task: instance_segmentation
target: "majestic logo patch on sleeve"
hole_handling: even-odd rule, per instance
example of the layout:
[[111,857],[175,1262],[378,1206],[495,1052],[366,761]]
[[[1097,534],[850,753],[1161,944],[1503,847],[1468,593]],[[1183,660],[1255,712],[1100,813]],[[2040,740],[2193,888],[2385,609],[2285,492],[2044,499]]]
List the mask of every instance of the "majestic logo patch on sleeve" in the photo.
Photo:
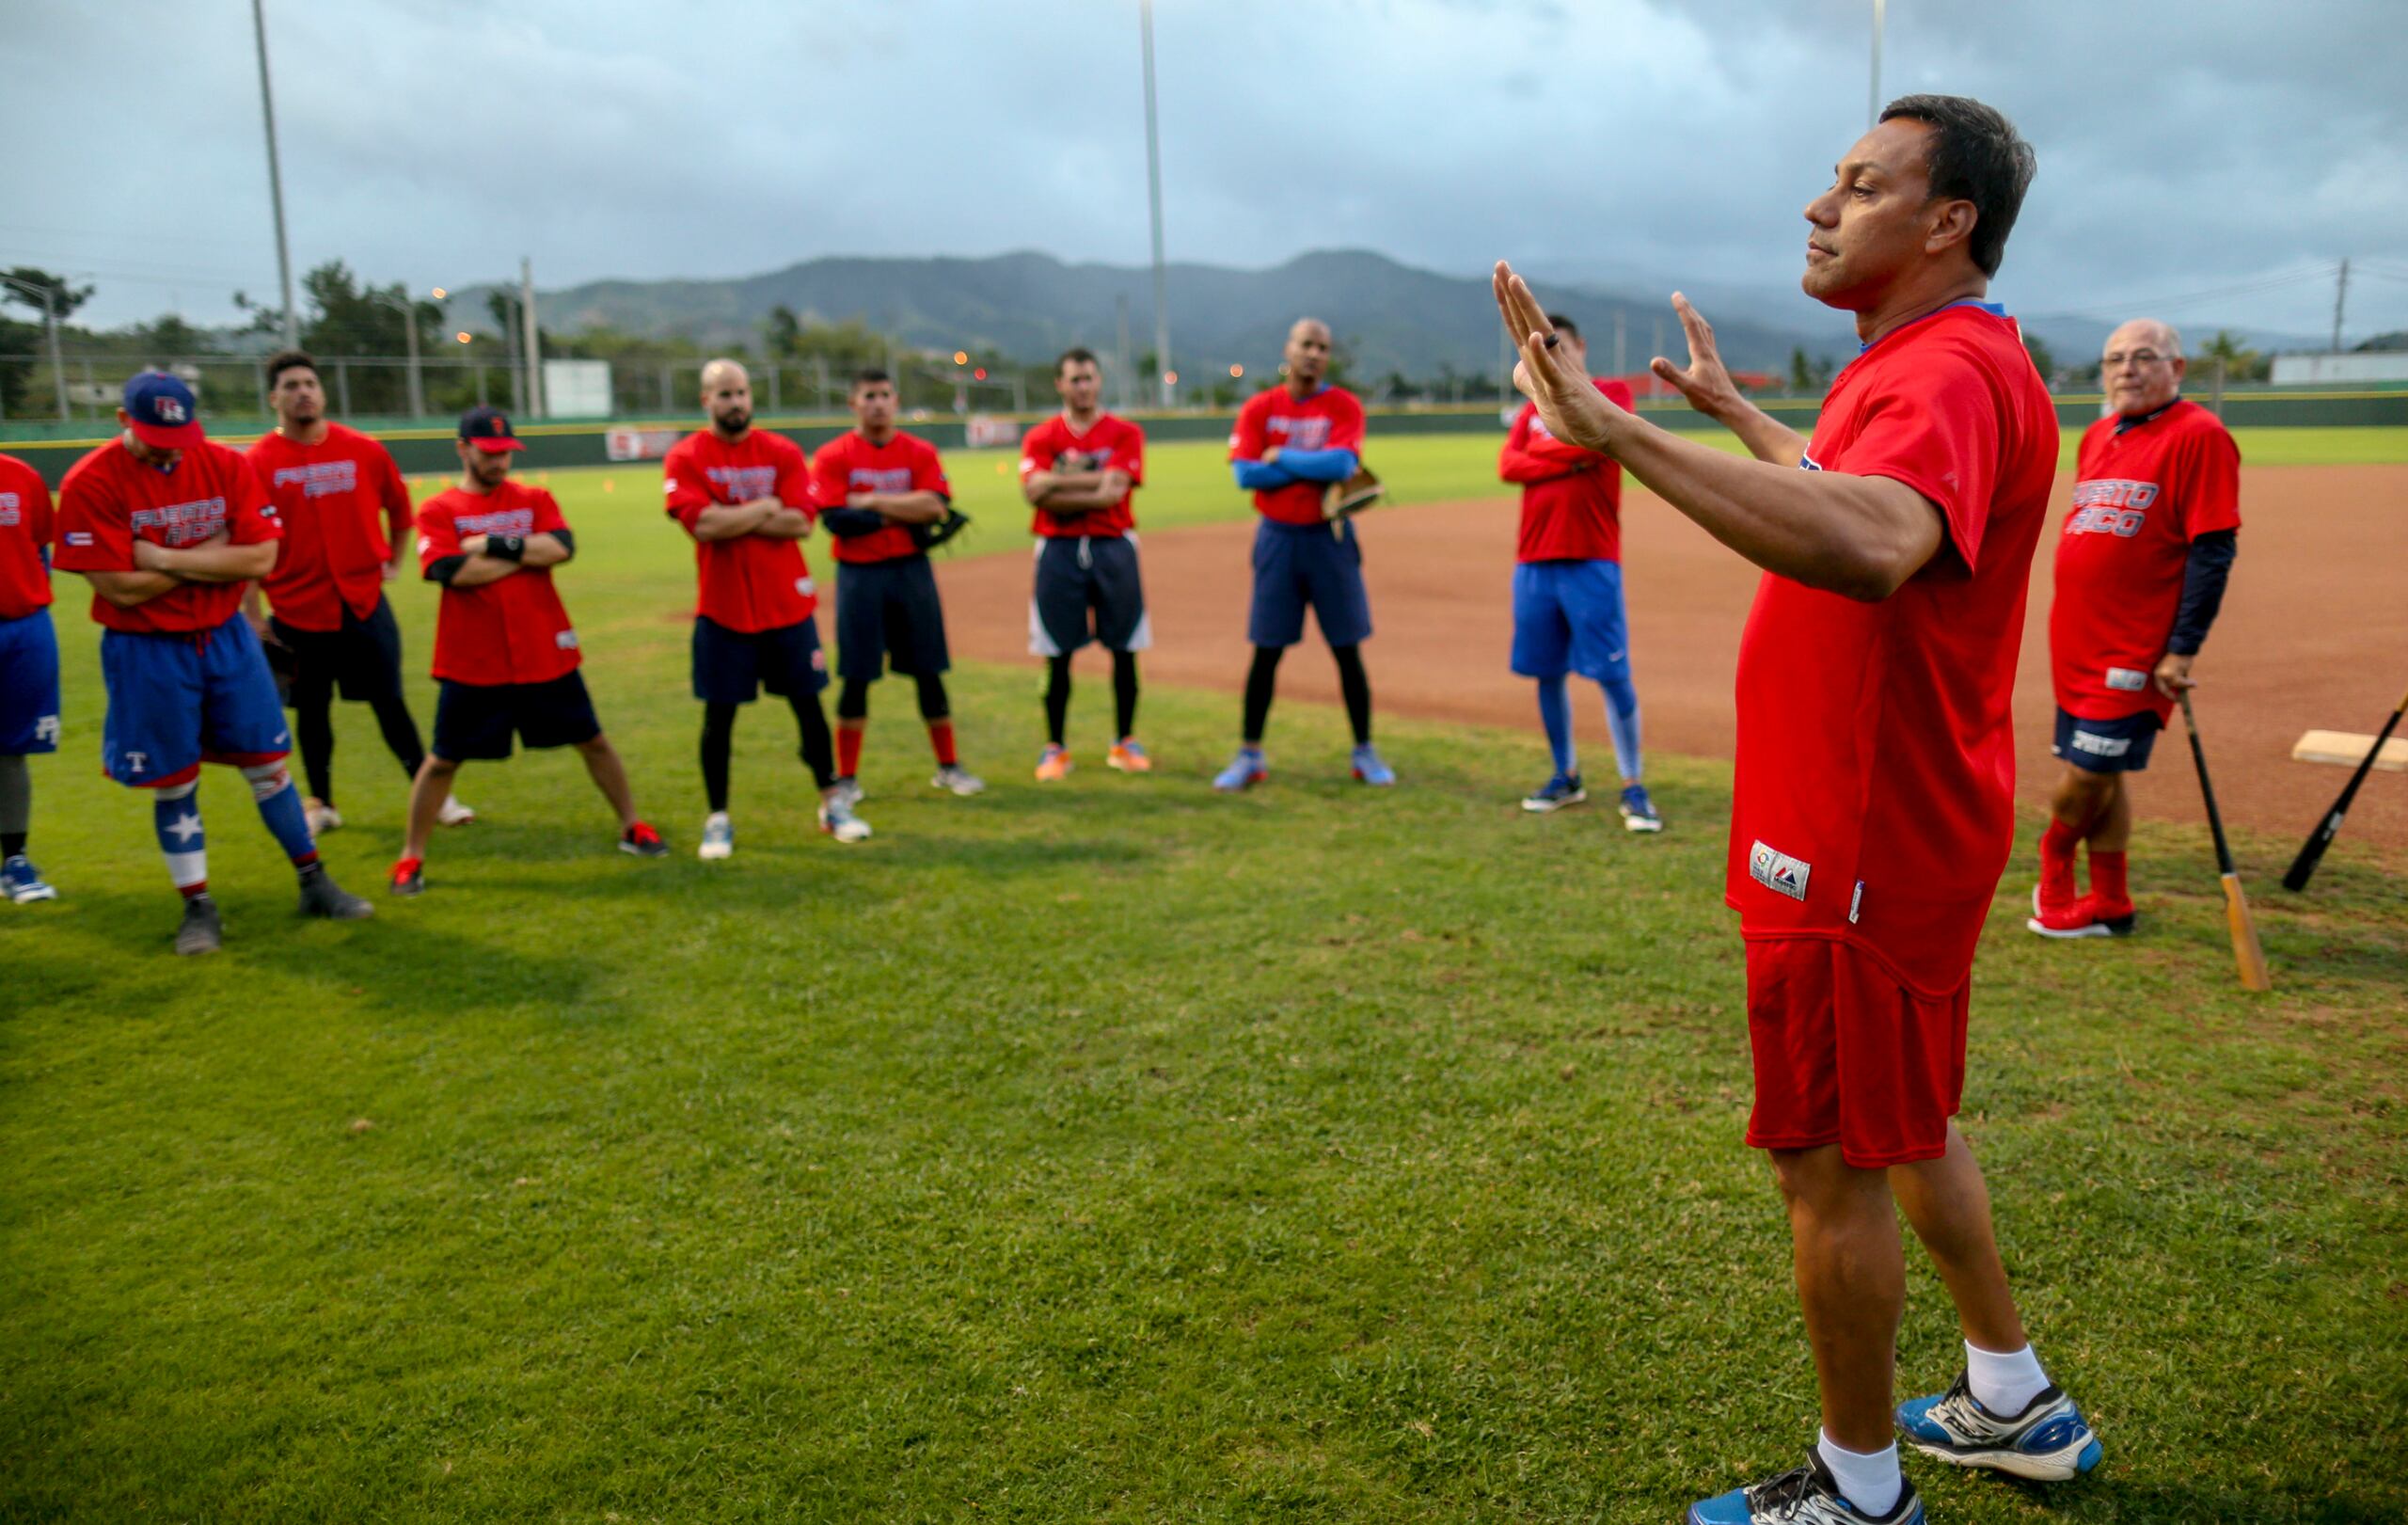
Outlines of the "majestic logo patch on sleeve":
[[1770,889],[1802,903],[1806,900],[1812,866],[1805,861],[1778,850],[1759,839],[1751,844],[1749,864],[1751,877]]

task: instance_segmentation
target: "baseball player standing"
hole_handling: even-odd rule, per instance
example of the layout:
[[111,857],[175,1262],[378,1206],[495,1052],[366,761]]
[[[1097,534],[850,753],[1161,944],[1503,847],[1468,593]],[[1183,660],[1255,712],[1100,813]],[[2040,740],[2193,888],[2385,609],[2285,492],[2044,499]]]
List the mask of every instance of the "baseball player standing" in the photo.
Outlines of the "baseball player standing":
[[[2211,412],[2178,396],[2186,366],[2178,332],[2162,322],[2135,319],[2112,333],[2102,354],[2102,380],[2112,412],[2086,430],[2080,447],[2072,506],[2058,542],[2050,630],[2056,714],[2053,751],[2063,763],[2044,834],[2031,930],[2053,938],[2126,935],[2136,924],[2126,874],[2131,812],[2124,774],[2142,770],[2182,691],[2194,686],[2192,665],[2218,612],[2237,552],[2240,455],[2229,434]],[[2078,894],[2075,852],[2087,843],[2091,891]]]
[[42,478],[24,461],[0,453],[0,894],[16,904],[53,899],[56,893],[27,857],[31,827],[32,788],[27,755],[55,752],[60,729],[58,650],[51,616],[50,545],[55,532],[53,499]]
[[[1737,752],[1727,896],[1742,918],[1755,1091],[1749,1142],[1767,1151],[1789,1212],[1795,1273],[1820,1388],[1823,1431],[1799,1469],[1693,1504],[1693,1524],[1919,1525],[1924,1517],[1892,1435],[1941,1460],[2040,1480],[2069,1478],[2097,1465],[2099,1443],[2034,1355],[2001,1264],[1982,1173],[1957,1128],[1973,950],[2013,841],[2011,691],[2030,569],[2052,482],[2058,436],[2053,408],[2012,320],[1984,298],[2034,171],[2034,153],[1999,112],[1964,97],[1909,96],[1892,103],[1810,204],[1805,292],[1855,316],[1863,352],[1833,380],[1810,442],[1745,401],[1716,356],[1710,328],[1676,295],[1692,363],[1652,362],[1699,409],[1735,431],[1753,461],[1675,437],[1610,404],[1552,338],[1527,284],[1499,263],[1497,296],[1524,358],[1517,374],[1556,437],[1599,451],[1765,572],[1741,641]],[[1938,1267],[1965,1333],[1966,1367],[1944,1394],[1890,1407],[1906,1275],[1895,1218],[1901,1209]]]

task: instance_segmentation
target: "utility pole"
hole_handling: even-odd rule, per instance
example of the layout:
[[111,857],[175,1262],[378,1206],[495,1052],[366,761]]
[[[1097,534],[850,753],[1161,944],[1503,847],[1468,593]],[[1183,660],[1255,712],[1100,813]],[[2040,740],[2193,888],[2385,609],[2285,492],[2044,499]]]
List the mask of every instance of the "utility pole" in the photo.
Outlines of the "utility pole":
[[1626,359],[1626,310],[1617,307],[1613,312],[1614,333],[1613,374],[1619,377],[1627,375]]
[[1130,326],[1130,305],[1128,296],[1124,292],[1116,298],[1117,325],[1117,380],[1118,406],[1125,411],[1133,407],[1136,402],[1135,384]]
[[531,278],[531,262],[526,257],[522,257],[520,297],[520,313],[523,330],[522,351],[527,366],[527,411],[530,417],[540,418],[547,416],[546,402],[543,394],[540,346],[540,333]]
[[1167,408],[1173,402],[1172,365],[1166,297],[1151,0],[1140,0],[1144,82],[1156,326],[1156,353],[1162,405]]
[[2350,260],[2346,256],[2340,260],[2337,274],[2331,349],[2335,354],[2341,353],[2345,303],[2349,278]]
[[1886,0],[1873,0],[1873,17],[1868,116],[1868,128],[1877,123],[1882,105],[1880,84],[1882,45],[1886,8]]
[[288,348],[297,347],[298,336],[272,94],[263,11],[264,0],[252,0],[275,232],[279,267],[284,342]]

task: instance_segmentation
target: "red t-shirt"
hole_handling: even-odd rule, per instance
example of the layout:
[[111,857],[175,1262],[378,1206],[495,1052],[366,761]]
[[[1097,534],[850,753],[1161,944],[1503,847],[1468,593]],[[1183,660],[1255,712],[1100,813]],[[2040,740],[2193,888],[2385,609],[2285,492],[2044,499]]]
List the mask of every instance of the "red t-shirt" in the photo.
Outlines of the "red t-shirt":
[[[135,538],[175,548],[196,546],[224,532],[234,545],[279,540],[284,532],[277,509],[246,457],[228,447],[207,439],[185,449],[170,472],[136,460],[120,438],[100,446],[77,462],[63,480],[58,501],[55,567],[69,571],[133,571]],[[242,582],[187,582],[133,608],[119,608],[94,593],[90,617],[109,629],[147,633],[185,633],[216,629],[241,607]]]
[[[550,567],[522,567],[495,581],[469,588],[444,586],[441,594],[432,671],[436,678],[479,686],[539,683],[561,677],[580,665],[578,639],[555,588]],[[476,494],[455,486],[429,499],[418,511],[420,571],[441,559],[462,554],[462,540],[475,534],[531,534],[565,530],[567,525],[551,494],[506,479],[489,494]]]
[[[1498,458],[1501,480],[1523,485],[1517,561],[1525,563],[1558,560],[1619,561],[1621,467],[1608,456],[1555,439],[1531,404],[1523,405]],[[1625,383],[1592,377],[1595,386],[1610,402],[1626,410],[1634,406],[1633,395]]]
[[[1328,385],[1299,401],[1284,384],[1256,394],[1243,405],[1229,441],[1229,460],[1259,461],[1270,448],[1313,451],[1343,449],[1360,453],[1365,437],[1365,416],[1358,399],[1343,389]],[[1327,483],[1301,481],[1273,490],[1254,492],[1255,507],[1266,517],[1287,523],[1310,525],[1323,523],[1322,504]]]
[[364,619],[376,607],[394,542],[405,542],[413,520],[408,488],[385,445],[342,424],[328,423],[326,436],[316,445],[302,445],[276,432],[262,437],[246,453],[275,502],[287,531],[277,566],[261,584],[277,618],[300,630],[331,631],[341,629],[343,611]]
[[1110,507],[1062,516],[1038,506],[1035,511],[1031,532],[1043,537],[1121,537],[1133,529],[1133,489],[1143,482],[1144,434],[1140,426],[1106,413],[1084,436],[1073,432],[1066,416],[1056,415],[1032,429],[1023,441],[1022,476],[1054,469],[1122,472],[1129,477],[1133,489]]
[[53,598],[49,571],[40,554],[54,535],[53,500],[47,485],[34,469],[16,457],[0,454],[0,620],[20,620],[49,605]]
[[2147,421],[2118,432],[2119,418],[2101,419],[2086,431],[2080,447],[2072,505],[2057,547],[2050,636],[2056,704],[2078,718],[2105,721],[2153,710],[2162,725],[2174,707],[2150,680],[2178,612],[2191,543],[2204,533],[2239,528],[2239,452],[2228,432],[2210,411],[2179,399]]
[[[666,512],[691,534],[706,508],[770,498],[815,517],[808,460],[800,446],[783,437],[755,427],[732,445],[709,430],[698,431],[672,448],[664,462]],[[798,541],[749,534],[696,543],[699,592],[697,614],[729,629],[748,633],[794,626],[813,617],[816,592]]]
[[[936,449],[919,437],[898,431],[882,445],[873,443],[856,429],[825,443],[812,458],[812,488],[823,513],[843,507],[848,495],[857,492],[898,493],[928,489],[950,500],[950,487]],[[834,538],[832,555],[841,563],[872,563],[923,554],[905,525],[890,524],[866,535]]]
[[1953,993],[1970,974],[1973,948],[2012,845],[2014,758],[2009,705],[2032,561],[2052,489],[2059,438],[2052,405],[2011,320],[1977,304],[1957,304],[1889,334],[1843,370],[1829,391],[1802,467],[1902,482],[1936,505],[1944,519],[1942,548],[1890,598],[1869,604],[1766,574],[1746,624],[1738,661],[1736,771],[1726,893],[1750,938],[1825,937],[1849,942],[1881,961],[1909,987],[1934,996]]

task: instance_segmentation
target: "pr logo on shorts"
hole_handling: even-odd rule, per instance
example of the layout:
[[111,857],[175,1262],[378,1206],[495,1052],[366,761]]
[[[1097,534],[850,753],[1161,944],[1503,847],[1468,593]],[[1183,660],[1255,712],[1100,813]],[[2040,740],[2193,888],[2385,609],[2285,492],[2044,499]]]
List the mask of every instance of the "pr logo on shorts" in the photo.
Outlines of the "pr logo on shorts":
[[1806,901],[1812,864],[1778,850],[1759,839],[1751,844],[1749,865],[1751,876],[1772,890],[1800,902]]

